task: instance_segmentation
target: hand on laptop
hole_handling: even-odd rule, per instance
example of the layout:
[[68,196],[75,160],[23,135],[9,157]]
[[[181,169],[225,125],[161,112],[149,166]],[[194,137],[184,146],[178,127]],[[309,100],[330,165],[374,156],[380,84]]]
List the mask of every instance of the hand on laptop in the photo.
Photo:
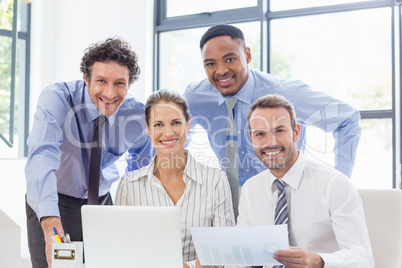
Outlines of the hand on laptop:
[[196,268],[224,268],[224,266],[202,266],[199,261],[198,257],[197,255],[196,264]]
[[51,266],[52,254],[52,242],[53,244],[52,236],[54,236],[54,234],[53,227],[57,227],[56,228],[60,233],[64,235],[64,231],[59,217],[52,216],[50,217],[42,217],[40,221],[43,230],[45,242],[46,244],[46,257],[49,267],[53,267]]

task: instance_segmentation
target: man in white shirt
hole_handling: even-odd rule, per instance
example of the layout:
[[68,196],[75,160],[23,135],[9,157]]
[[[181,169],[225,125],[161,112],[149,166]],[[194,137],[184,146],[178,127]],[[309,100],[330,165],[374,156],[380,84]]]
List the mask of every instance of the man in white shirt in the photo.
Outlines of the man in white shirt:
[[281,179],[284,184],[284,191],[286,198],[283,207],[287,210],[286,217],[289,233],[289,250],[277,250],[273,257],[288,268],[295,267],[374,267],[374,261],[361,200],[357,191],[346,176],[328,165],[307,158],[297,150],[297,143],[300,133],[300,125],[296,123],[296,116],[292,104],[284,98],[278,95],[267,95],[257,100],[252,106],[247,118],[250,130],[250,136],[257,157],[266,165],[268,169],[249,179],[243,186],[239,206],[238,226],[267,225],[275,225],[275,211],[278,199],[278,187],[274,180]]

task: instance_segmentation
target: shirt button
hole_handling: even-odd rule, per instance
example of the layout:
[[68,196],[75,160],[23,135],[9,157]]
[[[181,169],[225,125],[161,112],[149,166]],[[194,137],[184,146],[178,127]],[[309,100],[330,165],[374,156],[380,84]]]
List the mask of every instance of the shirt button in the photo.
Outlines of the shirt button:
[[237,131],[238,134],[241,134],[241,131]]
[[246,172],[249,172],[251,170],[247,169],[246,168]]
[[243,151],[241,151],[241,154],[245,154],[245,152]]

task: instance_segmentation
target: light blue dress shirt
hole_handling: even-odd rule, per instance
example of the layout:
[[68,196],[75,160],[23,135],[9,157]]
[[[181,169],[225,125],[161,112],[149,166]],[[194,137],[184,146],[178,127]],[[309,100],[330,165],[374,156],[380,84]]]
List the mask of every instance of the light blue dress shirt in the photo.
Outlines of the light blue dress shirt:
[[[349,105],[319,91],[313,91],[309,86],[298,80],[287,80],[268,73],[250,70],[247,82],[239,92],[232,97],[239,99],[234,108],[234,119],[238,133],[239,179],[239,184],[243,185],[246,180],[266,169],[265,165],[257,158],[250,140],[246,118],[251,106],[258,98],[268,94],[275,94],[282,95],[294,105],[298,122],[302,128],[298,146],[301,151],[305,151],[305,136],[306,126],[315,126],[326,132],[332,132],[335,142],[334,152],[335,156],[335,168],[349,177],[351,176],[361,131],[360,126],[360,113]],[[200,82],[191,83],[187,88],[184,94],[190,108],[192,129],[198,124],[206,130],[210,144],[224,171],[227,119],[227,108],[225,104],[225,97],[206,79]]]
[[[46,216],[59,216],[58,201],[58,193],[81,199],[87,198],[88,192],[88,178],[92,136],[95,128],[94,121],[100,114],[98,110],[91,100],[86,86],[83,80],[64,82],[51,85],[44,89],[39,98],[34,118],[33,126],[27,141],[29,150],[25,170],[27,186],[27,202],[34,210],[39,218]],[[152,159],[154,152],[145,127],[144,110],[144,105],[128,94],[126,99],[112,116],[108,116],[104,128],[99,196],[105,195],[109,190],[113,182],[119,179],[118,169],[115,163],[125,152],[129,152],[127,156],[128,171],[137,169],[148,164]]]

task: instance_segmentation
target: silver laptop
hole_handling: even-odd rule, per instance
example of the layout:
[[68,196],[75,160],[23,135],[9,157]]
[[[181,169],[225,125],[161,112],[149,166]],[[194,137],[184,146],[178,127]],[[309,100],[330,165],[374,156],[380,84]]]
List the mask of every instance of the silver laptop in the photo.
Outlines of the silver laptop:
[[85,268],[137,267],[146,268],[164,267],[165,268],[177,268],[183,266],[182,257],[181,232],[180,221],[180,212],[178,208],[172,207],[153,207],[131,206],[95,206],[87,205],[82,207],[83,240],[84,244]]

